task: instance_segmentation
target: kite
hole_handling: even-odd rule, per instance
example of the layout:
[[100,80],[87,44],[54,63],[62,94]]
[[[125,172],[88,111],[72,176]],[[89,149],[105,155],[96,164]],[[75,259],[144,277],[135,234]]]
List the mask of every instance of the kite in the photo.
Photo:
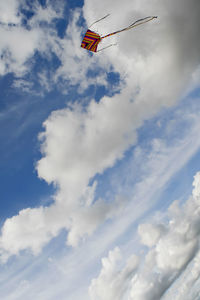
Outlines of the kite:
[[[102,40],[103,39],[122,32],[125,31],[129,30],[137,26],[141,25],[150,21],[158,17],[156,16],[150,16],[143,18],[136,21],[127,27],[126,27],[122,29],[108,34],[104,36],[101,36],[97,33],[89,29],[86,32],[81,44],[81,47],[87,50],[94,52],[98,52],[109,47],[113,45],[113,44],[110,45],[102,49],[98,50],[97,49],[99,44]],[[104,19],[109,16],[109,14],[104,17],[100,19],[93,23],[90,27],[91,27],[96,23]]]

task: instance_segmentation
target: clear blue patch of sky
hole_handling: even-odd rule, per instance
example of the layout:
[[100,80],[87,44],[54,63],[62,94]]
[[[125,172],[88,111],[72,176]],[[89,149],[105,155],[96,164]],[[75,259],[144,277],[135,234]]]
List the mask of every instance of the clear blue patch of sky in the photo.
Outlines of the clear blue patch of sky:
[[199,98],[200,96],[200,87],[197,87],[197,88],[190,92],[189,97],[192,98]]
[[79,8],[83,7],[84,3],[84,0],[68,0],[67,2],[69,7],[72,9],[74,9],[79,7]]

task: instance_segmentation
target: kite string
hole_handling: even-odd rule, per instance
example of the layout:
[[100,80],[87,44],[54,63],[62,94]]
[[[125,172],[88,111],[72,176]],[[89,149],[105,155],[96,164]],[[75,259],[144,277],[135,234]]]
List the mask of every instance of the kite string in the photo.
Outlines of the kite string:
[[127,27],[131,27],[137,23],[140,23],[137,25],[142,24],[148,22],[154,19],[155,18],[157,18],[157,16],[149,16],[141,19],[139,19]]
[[101,49],[96,51],[97,52],[99,52],[104,50],[110,47],[118,45],[117,44],[116,42],[115,44],[111,44]]
[[123,30],[128,30],[133,28],[134,27],[144,24],[158,17],[156,16],[151,16],[153,17],[148,17],[138,20]]
[[111,15],[109,14],[107,14],[107,15],[96,21],[89,26],[90,29],[94,24],[95,24],[108,17],[109,16]]

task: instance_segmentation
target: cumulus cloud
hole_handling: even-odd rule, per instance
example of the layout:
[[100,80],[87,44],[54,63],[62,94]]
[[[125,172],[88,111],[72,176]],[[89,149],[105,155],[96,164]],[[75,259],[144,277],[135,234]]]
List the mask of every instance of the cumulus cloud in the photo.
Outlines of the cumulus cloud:
[[59,233],[61,229],[64,228],[69,231],[68,238],[68,244],[74,246],[78,244],[79,240],[87,235],[91,235],[94,231],[96,227],[106,220],[118,215],[123,207],[123,202],[119,200],[112,204],[106,204],[103,200],[99,200],[92,206],[87,208],[83,207],[83,209],[80,204],[75,203],[75,205],[65,205],[59,204],[44,208],[43,207],[32,209],[25,209],[19,212],[19,214],[5,221],[2,230],[2,236],[0,241],[1,255],[1,259],[4,263],[11,255],[18,255],[21,250],[28,249],[35,255],[39,254],[43,246]]
[[165,231],[165,227],[161,225],[155,226],[151,224],[143,224],[139,226],[138,230],[141,237],[142,243],[147,246],[150,247],[154,246],[156,244],[160,237],[163,233]]
[[103,299],[105,300],[109,300],[113,299],[120,300],[124,299],[124,295],[128,286],[123,284],[128,282],[137,268],[139,262],[137,256],[133,255],[129,258],[122,270],[120,270],[120,264],[122,264],[122,258],[120,249],[117,247],[112,251],[110,251],[108,257],[102,258],[102,269],[98,278],[93,280],[90,287],[89,291],[91,299],[99,300]]
[[[170,300],[173,294],[173,299],[188,299],[189,290],[184,283],[186,279],[191,289],[196,281],[199,273],[197,265],[199,261],[199,248],[200,232],[199,228],[200,220],[200,195],[199,190],[200,172],[195,175],[193,186],[194,184],[193,194],[182,206],[176,201],[172,203],[168,210],[168,222],[164,221],[159,224],[141,224],[137,230],[141,238],[141,242],[147,247],[147,252],[143,260],[128,278],[123,278],[119,285],[124,292],[118,299],[153,300],[157,300],[162,298]],[[110,273],[110,268],[105,268],[105,264],[102,262],[102,269],[99,276],[92,281],[90,288],[91,299],[105,299],[101,291],[109,295],[108,300],[116,299],[114,294],[109,294],[112,287],[116,279],[116,273]],[[119,274],[127,269],[121,266]],[[178,289],[173,286],[179,283]],[[102,280],[102,278],[107,278],[107,280]],[[187,278],[184,273],[188,274]],[[98,297],[94,298],[97,293]],[[181,276],[184,276],[183,281]],[[183,283],[182,287],[179,286]]]

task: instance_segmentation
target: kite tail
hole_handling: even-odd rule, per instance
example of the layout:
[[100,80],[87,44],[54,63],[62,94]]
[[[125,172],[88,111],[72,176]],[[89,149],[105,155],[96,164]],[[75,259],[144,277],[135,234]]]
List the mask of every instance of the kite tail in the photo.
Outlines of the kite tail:
[[97,52],[99,52],[104,50],[113,46],[116,46],[118,44],[114,43],[116,44],[111,44],[101,49],[96,51]]
[[107,14],[107,15],[96,21],[89,26],[90,29],[94,24],[95,24],[108,17],[109,16],[111,15],[109,14]]
[[116,34],[121,32],[129,30],[137,26],[141,25],[150,21],[158,17],[156,16],[148,16],[150,17],[146,17],[142,19],[140,19],[136,21],[127,27],[126,27],[122,29],[106,35],[100,38],[102,39]]

